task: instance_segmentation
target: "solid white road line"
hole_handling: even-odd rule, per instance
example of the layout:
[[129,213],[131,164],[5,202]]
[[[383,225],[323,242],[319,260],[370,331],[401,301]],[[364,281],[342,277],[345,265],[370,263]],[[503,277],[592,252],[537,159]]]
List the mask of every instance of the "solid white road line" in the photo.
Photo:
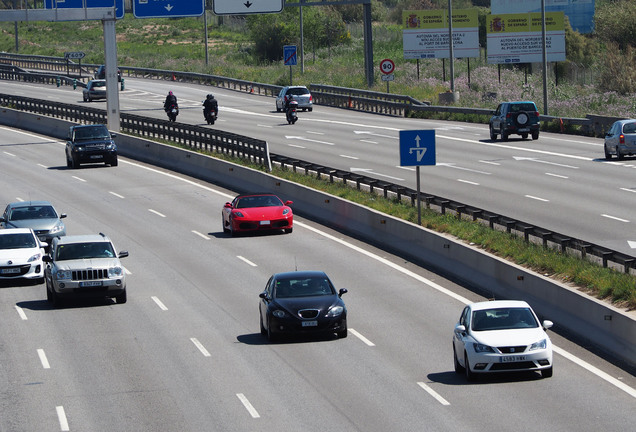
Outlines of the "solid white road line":
[[210,240],[210,237],[206,236],[206,235],[199,232],[195,230],[192,230],[191,232],[206,240]]
[[256,264],[245,258],[241,256],[238,256],[236,257],[249,265],[253,267],[257,267],[257,264]]
[[86,180],[82,178],[75,176],[73,176],[71,177],[77,180],[82,182],[86,182]]
[[22,320],[28,320],[28,319],[23,309],[20,307],[16,305],[15,307],[17,311],[18,314]]
[[58,406],[57,405],[56,410],[61,431],[70,431],[69,426],[63,406]]
[[37,349],[37,352],[41,362],[44,369],[50,369],[50,365],[43,349]]
[[253,418],[259,418],[260,416],[259,414],[246,397],[241,393],[236,394],[236,395],[244,406],[248,411]]
[[479,183],[471,181],[461,179],[457,179],[458,182],[460,182],[473,185],[480,185]]
[[418,382],[417,384],[432,396],[443,405],[450,405],[450,403],[444,399],[444,398],[423,382]]
[[161,217],[165,218],[166,216],[163,214],[157,211],[152,209],[148,209],[148,211],[153,213]]
[[631,222],[628,220],[613,216],[605,214],[601,214],[601,216],[618,221],[628,223]]
[[194,344],[201,352],[205,357],[210,357],[211,355],[199,341],[195,338],[192,338],[190,339]]
[[372,347],[376,345],[375,344],[355,330],[351,328],[349,328],[348,331],[355,336],[365,343],[367,345]]
[[525,195],[525,197],[531,199],[540,201],[545,202],[549,202],[549,200],[547,199],[542,198],[530,195]]
[[158,305],[160,309],[165,311],[169,309],[161,302],[161,301],[158,297],[154,296],[152,296],[151,299]]
[[109,193],[121,199],[124,199],[124,196],[121,195],[112,191],[109,191]]

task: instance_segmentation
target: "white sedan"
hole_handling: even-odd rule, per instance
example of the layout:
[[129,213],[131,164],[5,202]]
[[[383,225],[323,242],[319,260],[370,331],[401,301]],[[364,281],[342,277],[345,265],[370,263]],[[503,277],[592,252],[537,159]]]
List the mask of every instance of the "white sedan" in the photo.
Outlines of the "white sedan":
[[44,252],[44,248],[47,244],[41,243],[31,228],[0,229],[0,280],[6,280],[27,279],[34,280],[39,283],[43,282],[44,272],[43,259]]
[[469,381],[475,380],[477,374],[484,373],[523,371],[540,371],[544,378],[553,376],[553,357],[551,341],[545,330],[553,326],[553,322],[546,320],[541,323],[528,303],[521,301],[498,300],[475,303],[465,307],[454,329],[453,338],[453,348],[454,368],[457,373],[464,373]]

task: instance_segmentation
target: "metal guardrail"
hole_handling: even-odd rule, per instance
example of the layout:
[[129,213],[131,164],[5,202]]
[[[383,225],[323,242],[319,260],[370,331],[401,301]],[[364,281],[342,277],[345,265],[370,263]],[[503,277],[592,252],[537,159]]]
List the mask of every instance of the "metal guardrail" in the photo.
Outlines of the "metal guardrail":
[[[268,146],[266,141],[195,125],[191,125],[124,113],[120,113],[120,120],[121,130],[131,134],[151,139],[164,140],[196,150],[218,153],[247,160],[262,165],[271,170],[271,165]],[[12,95],[0,94],[0,106],[5,106],[20,110],[58,118],[78,123],[106,123],[106,111],[101,109],[40,100]]]
[[[266,142],[198,126],[193,126],[121,113],[121,129],[149,138],[167,140],[199,150],[222,153],[255,161],[271,169],[270,160],[283,166],[290,166],[295,171],[299,168],[308,173],[316,173],[319,177],[326,176],[333,182],[337,180],[360,189],[364,188],[372,193],[380,189],[385,197],[394,197],[399,200],[409,198],[412,206],[417,204],[417,191],[403,186],[309,162],[269,153]],[[470,217],[488,224],[493,230],[497,227],[523,235],[525,240],[539,242],[546,246],[557,247],[563,252],[577,253],[583,258],[595,258],[602,266],[607,267],[612,263],[622,267],[627,274],[635,267],[636,261],[635,257],[502,215],[442,197],[420,192],[420,198],[428,207],[437,206],[442,214],[449,210],[459,217]],[[416,105],[411,101],[379,100],[364,96],[373,96],[372,92],[353,92],[349,95],[338,94],[322,86],[316,96],[334,107],[352,108],[351,103],[363,110],[385,114],[402,115],[409,110],[462,110],[466,113],[489,115],[490,110]],[[103,110],[32,99],[0,94],[0,105],[13,106],[19,109],[67,119],[78,122],[105,122],[107,113]],[[122,71],[139,69],[139,73],[149,73],[150,69],[122,68]],[[263,93],[270,92],[277,86],[262,86]],[[239,90],[239,80],[225,79],[224,84],[235,82]],[[189,79],[200,74],[185,74]],[[164,71],[161,77],[166,78],[170,72]],[[48,79],[46,74],[42,79]]]

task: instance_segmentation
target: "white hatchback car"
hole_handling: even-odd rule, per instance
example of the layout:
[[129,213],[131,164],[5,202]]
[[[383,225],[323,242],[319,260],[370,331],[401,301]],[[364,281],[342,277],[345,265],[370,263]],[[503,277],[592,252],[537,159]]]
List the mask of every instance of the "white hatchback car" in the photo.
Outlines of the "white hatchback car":
[[43,282],[44,274],[43,258],[44,252],[44,248],[47,244],[40,241],[31,228],[11,228],[9,229],[0,229],[0,280],[9,280],[24,279],[33,280],[39,283]]
[[287,86],[283,87],[276,98],[276,111],[279,112],[284,111],[288,98],[293,97],[298,103],[298,108],[304,111],[313,111],[313,98],[309,90],[304,86]]
[[454,368],[457,373],[465,373],[469,381],[473,381],[478,373],[510,372],[515,371],[540,371],[544,378],[553,376],[553,357],[551,340],[545,331],[554,324],[546,320],[541,323],[532,309],[526,301],[499,300],[474,303],[465,307],[453,331],[453,352]]

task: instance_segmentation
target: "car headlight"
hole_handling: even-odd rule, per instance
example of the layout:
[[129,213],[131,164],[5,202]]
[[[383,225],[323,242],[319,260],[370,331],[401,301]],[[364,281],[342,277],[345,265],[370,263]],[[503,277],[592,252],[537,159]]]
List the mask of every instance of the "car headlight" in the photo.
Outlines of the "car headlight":
[[106,149],[109,150],[114,150],[116,149],[116,145],[114,143],[110,143],[106,145]]
[[486,345],[479,343],[473,343],[473,348],[476,353],[481,353],[488,352],[493,353],[495,352],[493,348],[487,345]]
[[77,145],[76,150],[82,152],[80,151],[85,151],[85,146],[81,145],[79,146],[78,147]]
[[41,256],[41,254],[39,253],[30,257],[27,261],[28,262],[32,262],[40,260]]
[[121,267],[110,267],[108,271],[108,276],[111,277],[121,277],[123,274],[123,268]]
[[289,214],[291,210],[287,208],[283,210],[282,214],[285,215]]
[[56,279],[59,280],[70,280],[72,276],[72,274],[70,270],[59,270],[55,273],[56,275]]
[[236,217],[244,217],[244,216],[240,211],[236,211],[232,214]]
[[335,306],[328,311],[327,316],[328,317],[335,317],[339,316],[343,313],[344,309],[344,307],[342,306]]
[[534,343],[530,346],[529,350],[532,351],[532,350],[545,349],[547,346],[547,340],[545,339],[542,340]]
[[284,318],[286,314],[283,310],[277,309],[272,312],[272,316],[273,315],[278,318]]
[[64,226],[62,224],[58,223],[48,232],[51,234],[55,234],[61,232],[64,228]]

